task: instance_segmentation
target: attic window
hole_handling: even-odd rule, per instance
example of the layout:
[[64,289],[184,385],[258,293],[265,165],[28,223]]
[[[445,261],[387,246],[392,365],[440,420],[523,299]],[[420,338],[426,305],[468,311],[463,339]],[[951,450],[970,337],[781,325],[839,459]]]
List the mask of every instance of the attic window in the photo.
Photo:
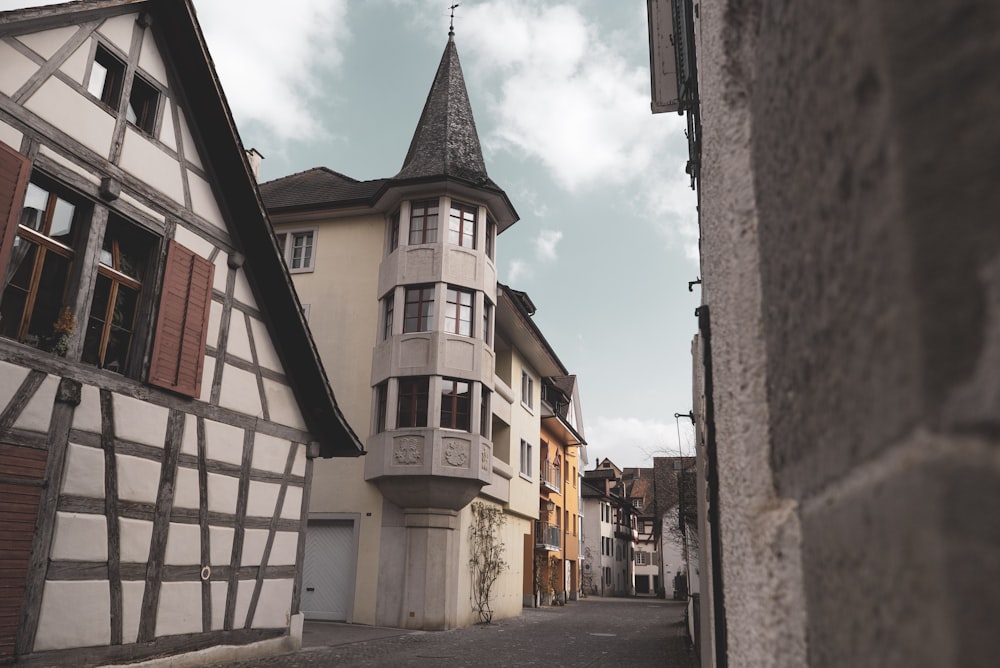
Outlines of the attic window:
[[126,111],[126,119],[148,134],[153,134],[159,97],[159,93],[156,88],[139,76],[135,76],[130,93],[128,107]]
[[98,44],[88,86],[88,91],[113,110],[117,110],[121,97],[125,72],[125,64],[102,45]]

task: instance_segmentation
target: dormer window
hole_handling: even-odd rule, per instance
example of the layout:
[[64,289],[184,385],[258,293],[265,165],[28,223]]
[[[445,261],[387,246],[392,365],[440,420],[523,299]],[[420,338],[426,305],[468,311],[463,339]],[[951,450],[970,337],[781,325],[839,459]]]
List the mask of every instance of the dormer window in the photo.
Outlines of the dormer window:
[[471,205],[453,202],[451,206],[449,225],[449,243],[463,247],[474,249],[476,236],[476,218],[477,208]]

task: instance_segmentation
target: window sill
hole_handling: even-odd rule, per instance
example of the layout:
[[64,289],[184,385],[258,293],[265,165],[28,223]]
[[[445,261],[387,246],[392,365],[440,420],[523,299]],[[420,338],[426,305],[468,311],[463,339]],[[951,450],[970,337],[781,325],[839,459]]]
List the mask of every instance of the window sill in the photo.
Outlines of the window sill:
[[523,479],[529,482],[534,482],[533,478],[529,475],[527,475],[523,472],[519,472],[518,475]]
[[532,415],[534,415],[535,411],[533,407],[526,403],[522,401],[521,406]]
[[288,270],[290,274],[311,273],[315,271],[313,266],[308,267],[296,268],[289,268]]

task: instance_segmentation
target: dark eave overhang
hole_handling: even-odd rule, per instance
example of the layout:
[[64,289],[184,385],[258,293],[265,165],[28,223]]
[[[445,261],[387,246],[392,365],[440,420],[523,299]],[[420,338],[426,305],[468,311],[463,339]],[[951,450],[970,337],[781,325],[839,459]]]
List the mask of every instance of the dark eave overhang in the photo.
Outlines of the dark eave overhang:
[[522,302],[508,286],[498,283],[498,302],[496,312],[496,326],[500,331],[541,376],[563,376],[569,373],[528,313]]

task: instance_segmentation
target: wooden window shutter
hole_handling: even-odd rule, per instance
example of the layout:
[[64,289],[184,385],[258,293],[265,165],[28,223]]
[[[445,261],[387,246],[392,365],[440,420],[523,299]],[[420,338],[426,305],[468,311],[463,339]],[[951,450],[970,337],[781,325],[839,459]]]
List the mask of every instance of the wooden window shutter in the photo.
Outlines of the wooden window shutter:
[[214,264],[172,240],[169,243],[148,381],[152,385],[196,398],[200,396],[214,271]]
[[30,172],[30,160],[4,143],[0,141],[0,277],[6,268],[17,231],[24,196]]

